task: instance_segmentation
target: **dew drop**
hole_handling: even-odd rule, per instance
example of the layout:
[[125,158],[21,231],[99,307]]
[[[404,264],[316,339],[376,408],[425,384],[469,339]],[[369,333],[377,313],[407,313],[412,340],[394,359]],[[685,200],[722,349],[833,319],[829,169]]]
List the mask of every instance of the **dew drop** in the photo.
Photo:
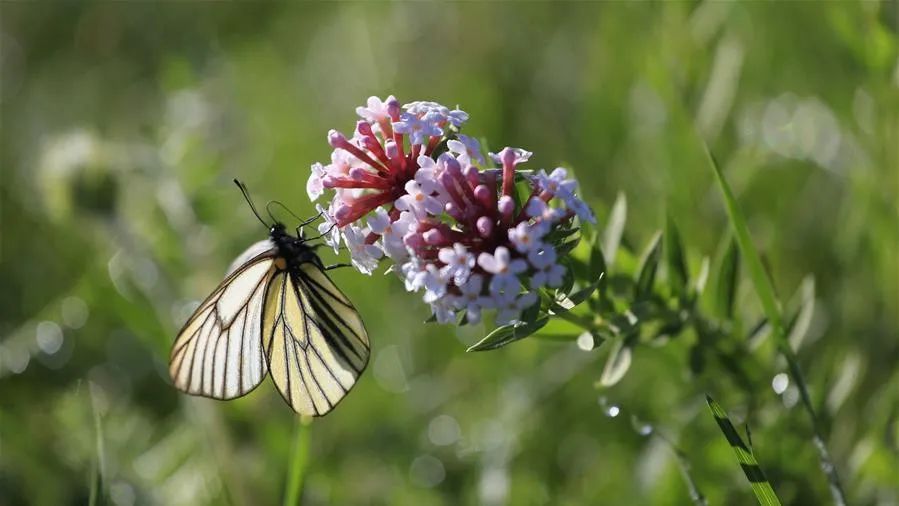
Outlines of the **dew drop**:
[[789,385],[789,378],[786,373],[778,373],[772,380],[772,388],[778,395],[783,394]]

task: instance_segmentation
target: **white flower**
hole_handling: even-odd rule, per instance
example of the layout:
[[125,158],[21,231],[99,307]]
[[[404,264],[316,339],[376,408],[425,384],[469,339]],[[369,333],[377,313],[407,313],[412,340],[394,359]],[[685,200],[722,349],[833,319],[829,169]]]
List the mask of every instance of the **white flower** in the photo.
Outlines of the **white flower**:
[[484,160],[480,151],[480,146],[478,141],[474,138],[465,135],[459,134],[457,139],[452,139],[447,142],[447,147],[450,152],[457,154],[462,166],[470,165],[472,159],[484,164]]
[[378,123],[382,121],[389,121],[390,119],[388,111],[388,103],[397,100],[392,95],[382,102],[378,97],[374,96],[369,97],[367,101],[367,106],[363,107],[356,107],[356,113],[362,118],[373,123]]
[[491,299],[482,296],[483,282],[483,276],[479,274],[472,274],[464,284],[458,286],[461,293],[455,300],[456,305],[466,310],[467,318],[470,323],[476,323],[480,321],[482,309],[491,307],[493,305]]
[[571,194],[572,196],[577,184],[574,180],[566,180],[567,172],[564,168],[558,167],[548,174],[542,168],[536,175],[537,184],[540,189],[553,195],[557,195],[563,198]]
[[540,245],[540,240],[544,234],[543,227],[530,225],[523,221],[515,227],[508,230],[508,235],[509,239],[520,253],[525,253]]
[[517,321],[520,316],[522,311],[532,306],[537,300],[537,295],[531,291],[518,297],[509,297],[502,301],[497,308],[496,323],[500,325],[508,324]]
[[422,270],[420,262],[418,258],[412,257],[409,261],[401,265],[397,274],[404,280],[405,288],[408,292],[416,292],[420,287],[416,287],[416,274]]
[[316,209],[322,216],[323,220],[324,221],[317,226],[318,233],[321,234],[326,244],[332,247],[335,253],[339,252],[341,234],[336,222],[330,209],[326,210],[320,204],[316,204]]
[[563,194],[561,195],[568,209],[576,214],[579,219],[595,224],[596,220],[595,216],[589,206],[579,198],[573,194]]
[[433,113],[429,113],[420,118],[411,113],[403,113],[400,117],[400,121],[393,123],[394,132],[409,135],[411,145],[418,145],[424,144],[431,136],[443,136],[443,131],[438,125],[439,117]]
[[343,229],[344,240],[350,252],[351,258],[351,262],[356,269],[363,273],[370,275],[378,267],[378,260],[382,255],[382,251],[376,246],[372,244],[367,244],[366,241],[369,231],[360,227],[348,226]]
[[441,324],[451,323],[454,322],[456,314],[455,315],[456,308],[454,304],[454,301],[449,298],[440,298],[430,302],[430,305],[437,322]]
[[429,188],[427,182],[421,183],[415,180],[410,180],[405,185],[406,194],[398,199],[395,204],[396,208],[402,211],[410,211],[418,218],[423,218],[429,213],[433,215],[440,215],[443,210],[443,204],[436,198],[430,194],[433,189]]
[[410,212],[401,212],[397,220],[393,221],[385,210],[381,206],[368,218],[368,225],[371,232],[381,236],[381,247],[386,255],[397,262],[405,261],[409,255],[408,251],[403,241],[403,237],[408,233],[411,226],[414,222],[414,218]]
[[431,101],[415,101],[403,105],[403,108],[411,114],[417,116],[422,116],[431,113],[435,113],[444,117],[444,118],[450,114],[449,108],[441,104]]
[[499,164],[504,164],[506,160],[513,165],[517,165],[525,162],[529,160],[533,153],[520,148],[516,148],[506,147],[498,153],[489,153],[490,158],[495,162]]
[[512,290],[517,290],[519,283],[516,275],[527,270],[527,265],[525,261],[520,259],[516,259],[512,260],[509,250],[502,246],[498,246],[493,255],[485,252],[480,254],[478,258],[478,264],[487,272],[493,274],[490,284],[490,290],[492,294],[507,293]]
[[425,302],[430,303],[435,301],[445,296],[448,280],[449,278],[441,273],[440,269],[433,264],[426,264],[424,270],[414,270],[410,271],[411,277],[407,286],[411,287],[411,291],[417,291],[424,287],[425,291],[423,298]]
[[322,179],[326,172],[324,166],[320,163],[317,162],[311,165],[311,173],[307,182],[306,190],[310,201],[315,201],[323,194],[324,190]]
[[460,243],[455,243],[452,248],[442,248],[438,253],[438,259],[446,265],[442,269],[444,275],[452,278],[456,286],[462,286],[468,278],[475,263],[475,259],[473,255],[469,253],[466,247]]
[[531,287],[538,288],[544,286],[557,287],[562,285],[563,279],[566,271],[564,267],[557,263],[557,254],[554,247],[547,245],[541,247],[532,249],[528,254],[528,260],[536,272],[531,277]]
[[462,110],[457,107],[454,110],[450,111],[446,114],[446,118],[449,123],[458,128],[462,126],[469,118],[469,114]]
[[563,211],[557,208],[550,207],[548,204],[538,197],[532,197],[527,203],[525,209],[526,214],[532,218],[536,218],[544,223],[554,223],[560,219],[564,213]]

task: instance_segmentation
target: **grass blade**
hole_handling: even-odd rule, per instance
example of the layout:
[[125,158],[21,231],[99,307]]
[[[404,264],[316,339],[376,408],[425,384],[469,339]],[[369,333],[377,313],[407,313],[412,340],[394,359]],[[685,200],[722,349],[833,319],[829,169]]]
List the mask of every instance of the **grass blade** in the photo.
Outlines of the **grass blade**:
[[775,294],[774,288],[765,270],[759,255],[753,244],[747,223],[738,206],[736,200],[715,159],[707,145],[703,144],[709,161],[724,198],[729,218],[741,253],[755,290],[761,302],[765,314],[772,329],[779,350],[786,360],[791,375],[798,388],[803,406],[811,422],[813,430],[813,442],[817,450],[821,469],[828,479],[831,495],[836,505],[842,506],[846,504],[845,495],[836,469],[825,443],[817,416],[813,406],[803,374],[795,355],[790,345],[784,324],[782,311]]
[[716,421],[728,442],[731,446],[744,473],[760,505],[765,506],[780,506],[780,502],[765,475],[754,456],[751,449],[745,444],[729,419],[726,413],[717,402],[707,395],[707,402]]
[[664,251],[668,273],[669,283],[674,294],[678,296],[685,296],[687,289],[687,285],[689,278],[689,272],[687,267],[684,249],[677,227],[670,215],[666,215],[666,228],[663,236],[664,242],[663,251]]

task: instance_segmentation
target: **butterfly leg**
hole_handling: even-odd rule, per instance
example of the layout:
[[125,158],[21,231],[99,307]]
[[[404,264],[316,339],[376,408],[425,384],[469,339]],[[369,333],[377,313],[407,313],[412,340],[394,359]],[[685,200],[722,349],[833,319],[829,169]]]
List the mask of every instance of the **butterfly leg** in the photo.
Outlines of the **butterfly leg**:
[[327,271],[339,268],[347,267],[351,267],[351,264],[343,263],[337,263],[339,264],[335,264],[328,266],[324,267],[324,270]]

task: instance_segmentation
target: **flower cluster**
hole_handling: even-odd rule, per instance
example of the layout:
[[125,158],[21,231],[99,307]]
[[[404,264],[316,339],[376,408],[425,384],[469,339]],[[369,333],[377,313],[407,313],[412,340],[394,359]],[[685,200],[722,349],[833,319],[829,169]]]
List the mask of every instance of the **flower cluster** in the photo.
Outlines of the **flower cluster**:
[[312,201],[333,189],[333,197],[327,207],[318,206],[325,219],[318,227],[335,251],[343,244],[349,250],[353,266],[370,275],[384,259],[393,264],[389,270],[401,276],[408,291],[421,291],[438,322],[451,323],[463,312],[468,323],[480,321],[484,309],[495,310],[497,324],[515,322],[524,310],[538,303],[538,289],[561,286],[566,272],[552,239],[554,231],[571,229],[574,219],[595,222],[592,212],[576,194],[576,184],[562,167],[549,172],[522,171],[517,167],[530,159],[532,152],[508,147],[488,157],[499,166],[488,168],[477,140],[459,133],[469,114],[431,102],[414,102],[401,106],[392,95],[384,101],[372,96],[357,112],[361,118],[351,139],[333,129],[327,136],[333,151],[330,165],[314,164],[306,189]]

